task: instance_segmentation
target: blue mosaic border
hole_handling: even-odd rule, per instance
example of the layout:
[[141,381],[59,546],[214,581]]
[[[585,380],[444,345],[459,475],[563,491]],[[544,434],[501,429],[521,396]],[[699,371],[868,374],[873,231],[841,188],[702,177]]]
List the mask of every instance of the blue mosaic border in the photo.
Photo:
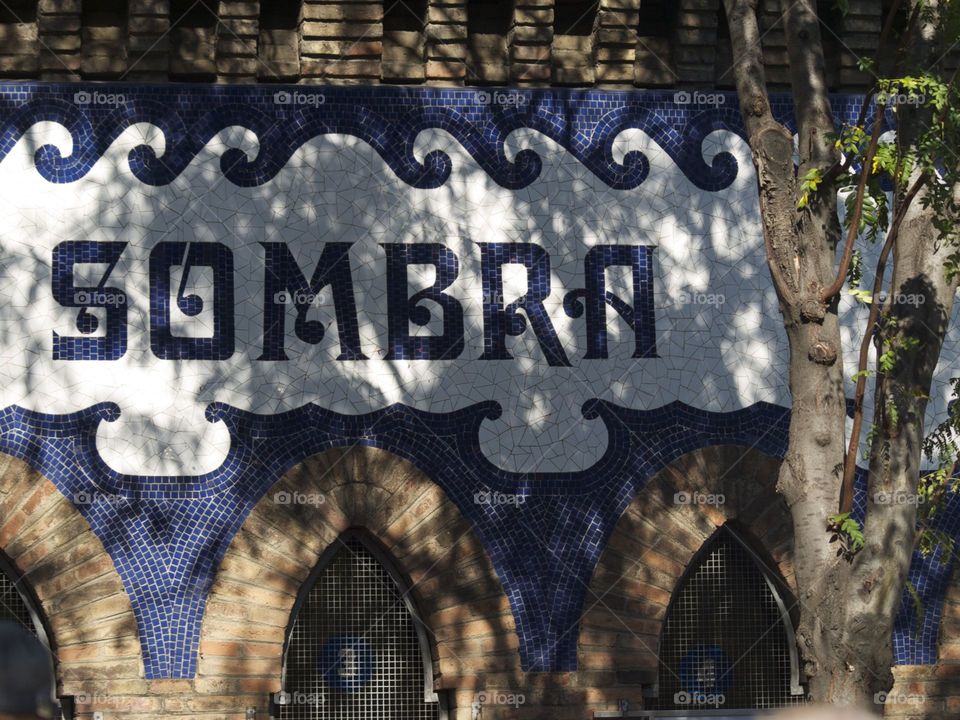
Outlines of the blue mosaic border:
[[[134,606],[148,678],[192,677],[196,671],[200,625],[207,594],[227,546],[251,509],[283,473],[312,454],[330,448],[356,444],[383,448],[410,460],[442,487],[471,523],[490,554],[516,618],[523,668],[532,671],[575,669],[579,617],[592,571],[620,514],[652,475],[685,453],[711,445],[744,445],[779,458],[784,454],[789,410],[764,403],[727,414],[709,413],[676,403],[650,411],[634,411],[596,400],[583,406],[585,417],[602,419],[609,433],[609,448],[594,468],[574,473],[520,475],[499,470],[481,454],[479,424],[501,412],[496,403],[483,403],[449,414],[432,414],[397,405],[362,416],[343,416],[312,405],[275,416],[255,415],[219,403],[208,408],[208,420],[227,424],[233,441],[226,462],[214,472],[198,477],[169,478],[122,475],[109,470],[95,449],[96,426],[119,418],[119,408],[105,403],[71,415],[53,416],[12,407],[0,411],[0,449],[31,464],[73,500],[111,555]],[[258,133],[262,152],[251,162],[238,149],[225,152],[220,165],[230,182],[246,186],[267,183],[307,139],[323,133],[350,133],[370,143],[399,177],[414,187],[439,187],[451,173],[451,159],[437,150],[418,163],[412,153],[414,137],[428,127],[450,131],[497,183],[512,189],[531,183],[541,171],[540,157],[528,149],[507,162],[503,142],[515,128],[533,127],[565,147],[612,188],[634,188],[646,179],[650,164],[640,152],[629,153],[621,165],[612,159],[612,141],[624,128],[637,127],[651,134],[694,184],[708,191],[728,187],[739,170],[730,154],[720,154],[707,166],[700,152],[702,138],[719,127],[743,134],[734,96],[728,93],[721,108],[676,105],[672,92],[506,91],[526,99],[513,107],[481,100],[495,91],[431,89],[93,85],[0,83],[0,160],[33,123],[53,119],[69,128],[77,151],[65,158],[51,145],[36,152],[38,172],[53,182],[69,183],[83,177],[114,139],[133,122],[150,122],[165,131],[167,150],[160,160],[145,146],[130,152],[133,173],[143,182],[161,186],[178,176],[210,138],[226,126],[242,125]],[[949,569],[916,560],[910,573],[926,603],[921,635],[913,634],[909,606],[902,611],[894,638],[898,662],[934,662],[940,609]],[[474,503],[474,494],[490,490],[523,494],[525,503],[508,507]],[[276,92],[323,93],[324,103],[296,109],[274,102]],[[123,107],[76,104],[75,93],[124,94]],[[858,97],[838,97],[833,100],[837,117],[852,118],[859,110]],[[776,117],[791,126],[789,96],[774,99]],[[954,532],[960,530],[960,508],[948,508],[941,521]]]
[[[745,133],[734,93],[714,93],[724,101],[720,106],[678,105],[673,92],[625,92],[562,90],[521,90],[370,87],[243,86],[0,83],[0,161],[33,123],[52,120],[65,126],[73,136],[75,152],[66,158],[51,144],[36,151],[37,171],[50,182],[69,183],[84,176],[112,143],[130,124],[148,122],[163,130],[167,147],[161,159],[147,146],[136,147],[129,155],[132,171],[144,184],[163,185],[173,182],[212,137],[229,126],[241,126],[257,133],[262,150],[251,162],[240,149],[230,149],[221,156],[221,168],[228,180],[239,186],[260,186],[273,178],[301,145],[314,137],[335,132],[353,135],[370,144],[401,179],[416,188],[439,188],[451,174],[452,162],[443,151],[429,152],[421,164],[413,155],[414,141],[421,131],[433,128],[447,130],[497,183],[512,190],[527,186],[538,177],[543,163],[533,149],[522,150],[509,162],[504,149],[507,136],[516,129],[531,128],[558,142],[607,185],[620,189],[636,188],[649,176],[649,161],[640,151],[631,151],[620,164],[612,156],[613,139],[626,128],[641,128],[650,135],[698,188],[710,191],[725,189],[736,179],[737,162],[729,153],[719,153],[708,166],[700,153],[702,140],[716,129]],[[860,110],[857,96],[837,96],[832,100],[837,117],[854,120]],[[776,118],[793,128],[790,96],[776,96],[772,103]],[[323,98],[316,104],[277,103],[276,96],[285,93],[292,98]],[[95,103],[96,93],[106,99],[123,96],[123,104]],[[523,99],[523,103],[496,103],[498,95]],[[91,101],[79,104],[76,99],[85,93]]]

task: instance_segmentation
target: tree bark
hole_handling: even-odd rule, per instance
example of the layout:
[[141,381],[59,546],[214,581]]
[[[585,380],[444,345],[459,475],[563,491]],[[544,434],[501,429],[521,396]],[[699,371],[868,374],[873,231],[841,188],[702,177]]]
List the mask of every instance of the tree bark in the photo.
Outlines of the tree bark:
[[[725,0],[735,61],[734,75],[758,180],[765,245],[789,345],[789,383],[792,405],[787,451],[776,486],[790,508],[793,521],[795,570],[799,592],[800,616],[797,639],[813,699],[828,701],[846,692],[847,668],[840,645],[843,628],[841,598],[845,572],[826,531],[827,517],[835,512],[839,497],[839,472],[843,465],[846,406],[843,383],[840,326],[835,297],[826,305],[819,298],[824,287],[831,285],[836,275],[835,253],[840,236],[835,192],[820,193],[805,209],[798,209],[799,192],[791,132],[774,120],[769,106],[756,13],[756,0]],[[783,4],[794,88],[801,176],[812,168],[826,172],[838,159],[828,135],[834,130],[814,0],[800,0]]]
[[[884,311],[900,322],[889,342],[902,342],[905,337],[919,338],[920,345],[887,374],[879,376],[875,387],[878,431],[873,442],[864,548],[851,560],[839,557],[827,531],[827,518],[837,511],[845,455],[846,401],[843,380],[837,280],[846,270],[836,257],[840,236],[834,175],[829,172],[838,160],[830,135],[834,132],[815,0],[786,0],[782,3],[798,132],[799,169],[794,168],[791,133],[772,117],[767,92],[755,0],[724,0],[735,60],[734,76],[756,171],[766,252],[790,348],[789,375],[792,408],[787,451],[777,484],[791,511],[794,533],[794,559],[801,611],[797,637],[810,694],[814,701],[876,708],[875,695],[892,687],[892,624],[901,600],[916,535],[916,494],[919,478],[925,404],[950,315],[956,283],[948,283],[943,272],[944,259],[951,249],[938,242],[929,214],[917,198],[910,205],[893,252],[893,287],[898,294],[925,298],[923,303],[907,304],[890,301]],[[820,170],[829,181],[806,208],[798,209],[799,181],[809,170]],[[896,400],[894,412],[887,412],[891,397]]]

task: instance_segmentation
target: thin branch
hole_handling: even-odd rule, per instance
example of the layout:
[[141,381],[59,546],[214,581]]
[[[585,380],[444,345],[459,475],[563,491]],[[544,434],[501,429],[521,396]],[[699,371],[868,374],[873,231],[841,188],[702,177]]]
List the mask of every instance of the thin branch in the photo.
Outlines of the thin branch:
[[848,225],[848,230],[846,242],[836,278],[830,286],[821,290],[819,301],[825,304],[829,303],[841,290],[847,277],[856,239],[858,237],[866,190],[871,174],[873,161],[878,147],[882,127],[883,113],[881,107],[877,107],[870,141],[863,164],[854,207],[851,217],[847,219]]
[[879,315],[879,298],[882,291],[887,260],[896,242],[900,228],[908,210],[915,198],[929,178],[924,174],[916,180],[896,212],[877,263],[872,300],[868,322],[860,345],[856,391],[855,390],[853,425],[845,460],[843,479],[841,487],[839,513],[852,512],[857,452],[863,423],[863,401],[865,393],[867,367],[869,360],[869,350]]

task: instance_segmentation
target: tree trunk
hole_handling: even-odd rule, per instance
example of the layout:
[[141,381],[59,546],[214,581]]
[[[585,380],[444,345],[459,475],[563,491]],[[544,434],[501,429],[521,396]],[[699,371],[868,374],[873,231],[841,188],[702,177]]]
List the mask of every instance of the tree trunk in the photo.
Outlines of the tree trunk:
[[[845,572],[827,535],[827,517],[837,511],[840,473],[843,464],[846,405],[843,383],[840,327],[835,298],[828,306],[820,301],[821,290],[833,283],[837,271],[835,257],[839,236],[836,195],[824,192],[801,211],[791,135],[770,113],[756,13],[756,0],[725,0],[735,58],[734,76],[758,178],[761,212],[768,258],[790,347],[789,378],[792,406],[787,452],[776,484],[791,510],[794,532],[794,564],[799,592],[800,618],[797,639],[811,693],[816,700],[828,701],[862,686],[855,674],[847,673],[848,664],[840,643],[843,627],[842,589]],[[828,137],[834,126],[826,91],[818,22],[813,0],[799,0],[783,8],[794,79],[801,176],[814,167],[825,171],[837,158]]]

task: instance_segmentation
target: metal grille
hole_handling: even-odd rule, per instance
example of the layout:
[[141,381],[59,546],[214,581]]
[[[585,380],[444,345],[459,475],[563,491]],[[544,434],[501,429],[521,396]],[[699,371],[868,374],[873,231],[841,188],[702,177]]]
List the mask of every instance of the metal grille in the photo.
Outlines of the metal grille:
[[425,666],[414,618],[406,605],[401,588],[387,570],[360,540],[350,537],[320,573],[296,615],[286,650],[284,691],[279,708],[280,719],[381,720],[438,720],[440,716],[439,702],[425,702]]
[[790,641],[780,603],[751,554],[729,530],[721,530],[691,572],[671,605],[663,630],[660,652],[659,690],[656,705],[661,709],[697,711],[724,709],[759,709],[801,703],[804,696],[791,694],[792,667]]
[[44,641],[44,637],[36,625],[28,606],[18,590],[13,578],[4,569],[0,563],[0,619],[14,621]]

